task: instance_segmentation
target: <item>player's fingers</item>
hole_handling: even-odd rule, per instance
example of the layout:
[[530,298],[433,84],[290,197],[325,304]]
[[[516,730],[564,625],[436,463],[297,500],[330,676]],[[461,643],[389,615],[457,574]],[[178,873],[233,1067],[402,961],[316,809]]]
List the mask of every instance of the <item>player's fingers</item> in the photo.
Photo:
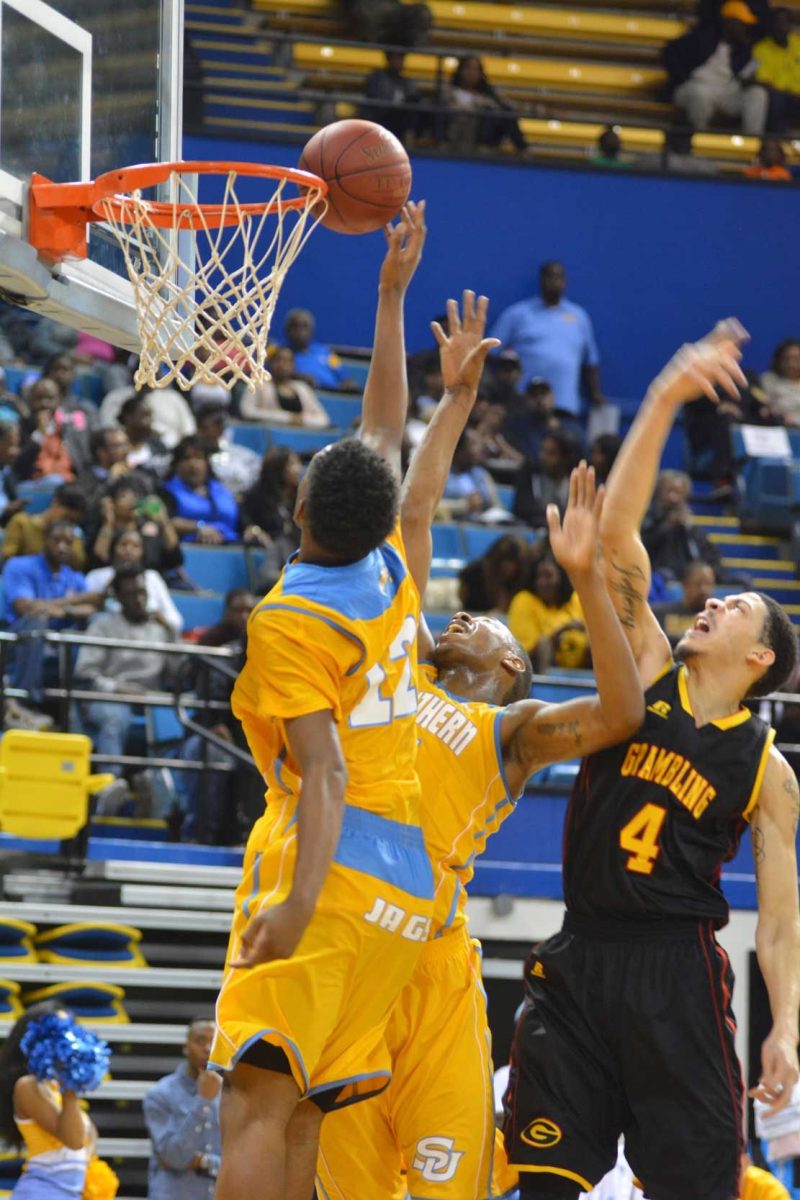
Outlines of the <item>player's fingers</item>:
[[441,325],[437,322],[431,322],[431,329],[438,346],[441,347],[447,344],[448,339],[444,332]]
[[749,340],[749,334],[739,320],[733,316],[719,321],[706,340],[717,342],[728,340],[738,344]]
[[475,317],[475,292],[470,289],[464,289],[462,296],[462,306],[463,324],[465,329],[469,329],[473,326]]
[[600,485],[597,489],[594,501],[593,512],[593,516],[596,523],[599,524],[605,502],[606,490],[605,485]]
[[455,299],[448,299],[447,304],[448,326],[451,338],[456,333],[461,332],[461,321],[457,303]]
[[586,478],[584,496],[584,503],[587,508],[593,508],[596,495],[596,481],[595,468],[588,464],[586,472]]
[[578,481],[578,468],[574,468],[570,475],[568,502],[568,507],[573,509],[577,501]]
[[489,300],[487,296],[483,295],[479,295],[477,300],[476,313],[476,327],[478,332],[482,334],[486,324],[488,312]]
[[577,477],[576,481],[577,485],[576,492],[576,503],[579,508],[585,507],[587,466],[585,460],[581,460],[575,469]]
[[701,371],[696,366],[688,369],[687,374],[697,383],[698,392],[706,395],[715,404],[719,403],[719,398],[716,392],[713,382]]
[[554,504],[548,504],[546,510],[546,518],[549,536],[551,542],[561,532],[561,522],[558,507]]

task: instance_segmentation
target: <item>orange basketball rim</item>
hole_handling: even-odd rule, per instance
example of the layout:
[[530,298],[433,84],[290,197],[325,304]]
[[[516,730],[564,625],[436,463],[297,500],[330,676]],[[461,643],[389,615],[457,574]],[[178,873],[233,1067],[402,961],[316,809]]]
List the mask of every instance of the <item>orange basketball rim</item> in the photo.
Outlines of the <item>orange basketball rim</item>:
[[[56,184],[36,173],[31,177],[28,238],[41,257],[52,262],[88,256],[87,230],[92,222],[104,222],[118,239],[132,287],[141,344],[136,386],[163,387],[173,383],[185,389],[200,381],[230,386],[239,380],[252,388],[269,380],[267,349],[270,324],[284,278],[308,238],[327,210],[328,183],[306,170],[264,164],[222,161],[183,161],[135,165],[105,173],[92,182]],[[221,200],[210,204],[199,201],[196,176],[221,176]],[[264,200],[240,202],[236,189],[238,179],[262,179],[267,186]],[[170,198],[150,200],[141,193],[166,183]]]

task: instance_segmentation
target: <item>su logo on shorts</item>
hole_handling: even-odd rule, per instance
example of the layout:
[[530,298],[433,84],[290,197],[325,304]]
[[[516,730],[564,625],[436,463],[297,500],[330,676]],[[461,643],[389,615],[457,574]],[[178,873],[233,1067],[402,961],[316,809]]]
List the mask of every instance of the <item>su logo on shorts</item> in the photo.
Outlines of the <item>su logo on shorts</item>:
[[562,1140],[563,1134],[558,1124],[544,1117],[539,1117],[530,1122],[520,1135],[522,1141],[535,1149],[548,1149],[555,1146]]

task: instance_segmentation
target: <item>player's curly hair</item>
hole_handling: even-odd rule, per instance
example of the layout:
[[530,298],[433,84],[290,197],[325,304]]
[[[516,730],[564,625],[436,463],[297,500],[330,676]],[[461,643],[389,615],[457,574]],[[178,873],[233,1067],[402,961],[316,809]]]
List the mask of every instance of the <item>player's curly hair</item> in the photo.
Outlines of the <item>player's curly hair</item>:
[[364,557],[379,545],[392,531],[397,519],[399,504],[399,489],[393,473],[384,459],[358,439],[347,437],[314,457],[309,470],[305,508],[309,531],[319,546],[343,562],[353,562]]
[[797,666],[798,658],[798,641],[795,629],[789,617],[780,605],[771,597],[763,593],[758,593],[766,608],[766,616],[760,640],[773,651],[775,656],[774,661],[767,670],[754,684],[747,695],[753,697],[762,697],[778,690],[793,674]]

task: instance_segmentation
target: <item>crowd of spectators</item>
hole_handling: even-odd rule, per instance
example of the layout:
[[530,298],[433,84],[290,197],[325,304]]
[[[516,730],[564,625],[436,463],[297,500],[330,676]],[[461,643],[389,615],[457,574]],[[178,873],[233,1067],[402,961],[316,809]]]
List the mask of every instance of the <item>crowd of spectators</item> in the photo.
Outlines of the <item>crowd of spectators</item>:
[[[690,30],[663,46],[662,59],[667,81],[663,96],[674,104],[678,115],[664,135],[663,152],[629,150],[616,126],[605,127],[586,159],[590,165],[608,169],[659,168],[672,172],[707,175],[718,173],[715,162],[693,153],[693,132],[729,128],[763,139],[757,157],[742,171],[746,178],[785,182],[794,179],[782,138],[800,125],[800,33],[794,32],[792,9],[768,6],[767,0],[709,0],[698,5]],[[371,72],[365,80],[362,115],[390,129],[404,143],[467,152],[496,151],[505,147],[520,154],[529,153],[518,110],[491,82],[478,54],[464,54],[447,73],[438,74],[433,88],[425,91],[405,71],[405,48],[426,41],[431,22],[425,5],[399,4],[392,0],[373,5],[344,0],[353,37],[380,43],[392,42],[397,48],[385,50],[385,64]],[[403,34],[396,21],[415,30]],[[540,106],[533,106],[527,115],[540,115]]]
[[[175,591],[197,589],[183,556],[186,545],[253,547],[248,578],[256,594],[270,588],[300,541],[293,515],[304,463],[297,451],[281,442],[281,427],[327,428],[330,420],[316,389],[348,395],[357,387],[332,347],[317,339],[313,314],[298,308],[287,314],[282,343],[271,348],[272,382],[261,390],[207,388],[136,391],[126,357],[99,343],[81,348],[61,327],[19,319],[15,309],[0,309],[0,354],[22,383],[0,395],[0,520],[5,624],[22,637],[10,657],[6,682],[19,694],[5,704],[5,725],[47,730],[61,714],[43,699],[48,685],[55,682],[55,649],[43,631],[83,631],[119,642],[121,646],[84,645],[75,660],[75,685],[95,695],[72,706],[72,720],[112,762],[122,757],[147,699],[199,683],[224,707],[202,718],[212,738],[210,750],[196,733],[183,744],[183,755],[219,764],[239,731],[224,713],[231,677],[193,667],[188,675],[173,653],[151,649],[191,638],[206,646],[231,646],[237,661],[245,654],[246,620],[255,596],[241,587],[228,594],[217,624],[204,631],[185,629]],[[582,456],[591,460],[601,481],[607,478],[620,444],[617,409],[606,401],[601,385],[600,356],[589,313],[568,297],[564,265],[549,261],[539,269],[535,291],[498,315],[492,332],[500,344],[490,357],[470,423],[458,445],[438,517],[497,529],[487,551],[461,569],[458,586],[463,607],[501,614],[540,670],[589,667],[590,655],[580,604],[549,550],[546,534],[547,505],[566,506],[570,471]],[[690,476],[678,471],[665,471],[642,533],[655,570],[653,598],[672,638],[700,597],[727,579],[714,544],[692,523]],[[737,402],[702,400],[687,408],[685,430],[692,472],[719,485],[732,482],[731,423],[800,425],[800,339],[785,339],[776,348],[768,371],[752,373]],[[180,836],[205,840],[236,838],[224,801],[232,786],[241,797],[248,790],[233,768],[177,775],[172,822]],[[410,412],[406,451],[411,456],[439,402],[443,386],[437,350],[431,346],[409,355]],[[119,781],[102,801],[110,812],[137,800],[139,785],[129,771],[111,766]],[[271,443],[263,457],[233,436],[232,421],[271,426]],[[27,503],[38,493],[48,499],[29,513]]]
[[[99,800],[103,811],[142,811],[142,804],[152,804],[153,785],[117,764],[135,740],[146,699],[169,693],[182,671],[175,655],[141,646],[171,645],[188,635],[209,646],[230,645],[243,656],[246,618],[256,600],[242,588],[228,596],[218,624],[206,631],[186,631],[174,591],[198,590],[183,559],[188,544],[254,546],[260,551],[250,573],[256,586],[268,588],[299,541],[292,517],[303,462],[296,452],[279,444],[280,426],[321,430],[331,425],[317,388],[350,393],[356,388],[331,348],[315,340],[313,315],[301,309],[287,315],[282,343],[271,347],[272,383],[254,391],[197,385],[184,393],[174,389],[136,390],[129,356],[49,322],[0,305],[0,359],[5,364],[0,397],[0,545],[5,627],[21,635],[8,661],[6,685],[25,694],[5,701],[4,726],[46,730],[64,717],[44,696],[58,678],[57,649],[42,633],[79,631],[124,645],[82,645],[74,662],[73,685],[96,696],[72,705],[70,726],[87,733],[119,779]],[[241,831],[231,825],[223,799],[236,773],[210,770],[176,777],[177,827],[183,838],[237,840]],[[232,420],[274,426],[273,444],[263,457],[230,437]],[[235,728],[217,715],[211,731],[216,739],[234,738]],[[187,755],[201,756],[196,734],[183,748]],[[223,674],[222,691],[226,700],[231,680]],[[196,686],[197,670],[185,686]]]

